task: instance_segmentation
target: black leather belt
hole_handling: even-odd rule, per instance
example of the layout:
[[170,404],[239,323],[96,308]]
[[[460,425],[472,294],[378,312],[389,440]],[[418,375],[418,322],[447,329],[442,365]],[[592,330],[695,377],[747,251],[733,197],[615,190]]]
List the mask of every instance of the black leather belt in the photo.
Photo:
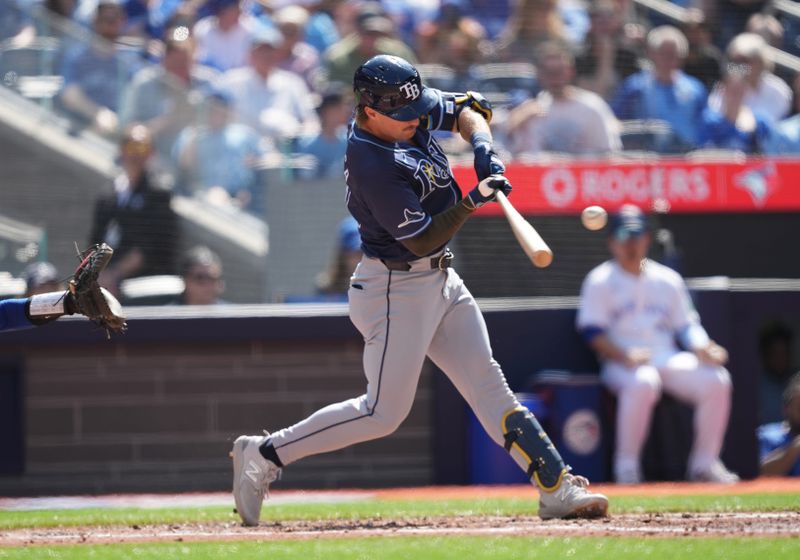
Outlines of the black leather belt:
[[409,262],[395,261],[380,260],[389,270],[406,271],[414,270],[444,270],[451,267],[454,256],[450,249],[446,249],[440,256],[431,258],[427,260],[423,259],[416,261]]

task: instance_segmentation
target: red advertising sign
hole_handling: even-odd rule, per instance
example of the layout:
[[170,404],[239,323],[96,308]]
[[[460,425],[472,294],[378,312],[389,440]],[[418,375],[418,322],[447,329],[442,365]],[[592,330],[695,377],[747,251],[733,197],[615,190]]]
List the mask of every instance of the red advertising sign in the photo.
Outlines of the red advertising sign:
[[[573,214],[590,205],[600,205],[611,211],[628,202],[661,212],[751,212],[800,210],[800,160],[744,159],[740,162],[694,162],[683,160],[614,163],[602,162],[577,162],[534,165],[513,164],[508,167],[506,175],[515,187],[511,199],[518,212],[532,214]],[[476,179],[472,167],[461,166],[453,169],[456,179],[465,191],[474,186]],[[480,209],[484,215],[497,215],[503,213],[497,204],[489,204]]]

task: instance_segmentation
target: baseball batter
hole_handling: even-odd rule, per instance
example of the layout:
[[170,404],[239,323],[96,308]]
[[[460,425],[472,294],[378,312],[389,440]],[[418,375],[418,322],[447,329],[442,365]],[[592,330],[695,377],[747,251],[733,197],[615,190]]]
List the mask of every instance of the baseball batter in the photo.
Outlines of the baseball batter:
[[[727,351],[711,340],[702,326],[691,302],[686,285],[677,272],[646,258],[650,242],[646,217],[639,207],[627,204],[610,220],[609,247],[614,258],[598,266],[589,273],[583,284],[577,325],[584,338],[596,352],[602,363],[601,379],[617,397],[616,447],[614,461],[614,473],[617,482],[631,484],[641,482],[640,456],[649,428],[652,411],[663,390],[694,406],[694,442],[690,456],[687,475],[690,480],[726,483],[738,482],[738,476],[726,469],[719,458],[730,410],[731,384],[729,373],[722,365],[727,361]],[[689,351],[681,351],[676,344],[675,337]]]
[[[240,436],[233,445],[234,493],[237,510],[246,525],[257,525],[265,492],[284,466],[310,455],[330,451],[393,433],[410,411],[426,354],[449,376],[492,438],[507,449],[539,489],[541,518],[606,515],[607,497],[587,491],[588,480],[571,474],[534,416],[517,401],[492,355],[485,323],[475,301],[452,266],[453,257],[446,245],[476,208],[493,199],[497,189],[507,194],[512,188],[502,174],[505,169],[493,150],[489,124],[492,108],[479,93],[451,94],[423,86],[416,68],[401,58],[381,54],[365,62],[354,74],[354,87],[358,104],[348,140],[345,164],[348,209],[359,224],[364,256],[352,276],[348,293],[351,319],[365,339],[363,364],[368,384],[364,395],[325,407],[299,423],[266,436]],[[453,178],[447,158],[430,131],[437,130],[456,131],[473,145],[479,183],[465,198]]]

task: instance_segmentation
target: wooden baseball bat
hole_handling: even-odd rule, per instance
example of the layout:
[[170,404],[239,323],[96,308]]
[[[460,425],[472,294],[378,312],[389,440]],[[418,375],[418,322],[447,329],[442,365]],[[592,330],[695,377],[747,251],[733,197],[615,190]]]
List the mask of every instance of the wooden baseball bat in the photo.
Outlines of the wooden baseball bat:
[[540,268],[548,267],[551,263],[553,259],[553,252],[532,225],[527,221],[523,217],[512,205],[501,191],[497,191],[495,196],[497,201],[500,205],[518,242],[523,250],[534,265]]

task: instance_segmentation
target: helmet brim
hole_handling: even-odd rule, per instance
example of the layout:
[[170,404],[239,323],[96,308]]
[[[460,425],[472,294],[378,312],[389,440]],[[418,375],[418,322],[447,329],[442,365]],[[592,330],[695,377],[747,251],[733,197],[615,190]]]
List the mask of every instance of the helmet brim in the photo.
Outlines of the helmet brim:
[[421,94],[415,101],[405,106],[391,112],[383,113],[385,115],[395,120],[402,121],[408,121],[427,116],[430,112],[440,101],[438,90],[426,87],[423,87]]

